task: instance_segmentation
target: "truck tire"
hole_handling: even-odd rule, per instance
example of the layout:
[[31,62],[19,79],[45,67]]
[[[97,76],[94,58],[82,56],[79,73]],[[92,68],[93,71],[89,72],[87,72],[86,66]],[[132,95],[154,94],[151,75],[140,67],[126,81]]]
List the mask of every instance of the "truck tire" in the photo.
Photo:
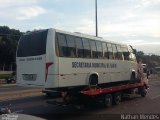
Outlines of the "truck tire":
[[113,95],[113,104],[115,105],[119,105],[121,102],[121,93],[119,92],[115,93]]
[[89,79],[89,85],[90,87],[95,86],[99,85],[98,84],[98,76],[96,75],[91,75]]
[[47,98],[48,97],[51,97],[53,95],[50,93],[46,93]]
[[139,90],[139,92],[142,97],[146,97],[147,92],[145,88],[146,87],[140,87]]
[[110,94],[106,94],[105,96],[104,94],[103,103],[104,107],[108,108],[108,107],[112,106],[112,95]]

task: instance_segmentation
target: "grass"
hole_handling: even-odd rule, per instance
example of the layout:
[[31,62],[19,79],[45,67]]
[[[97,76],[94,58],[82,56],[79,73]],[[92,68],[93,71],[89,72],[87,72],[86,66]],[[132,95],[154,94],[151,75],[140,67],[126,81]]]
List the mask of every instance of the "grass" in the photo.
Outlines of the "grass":
[[12,74],[0,74],[0,79],[6,79],[12,76],[10,75]]

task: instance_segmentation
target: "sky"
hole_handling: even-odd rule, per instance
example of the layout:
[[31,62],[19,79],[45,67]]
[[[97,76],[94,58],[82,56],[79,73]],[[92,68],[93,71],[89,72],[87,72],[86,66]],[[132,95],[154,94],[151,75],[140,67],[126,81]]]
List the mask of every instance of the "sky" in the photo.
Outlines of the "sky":
[[[56,28],[57,29],[73,32],[79,32],[87,34],[94,35],[95,37],[95,0],[0,0],[0,27],[5,25],[11,28],[18,29],[24,32],[29,30],[30,31],[36,29]],[[98,33],[99,37],[103,37],[104,39],[116,42],[122,43],[126,43],[131,45],[135,48],[140,51],[140,50],[147,54],[154,53],[152,54],[160,55],[160,0],[97,0],[98,4]]]

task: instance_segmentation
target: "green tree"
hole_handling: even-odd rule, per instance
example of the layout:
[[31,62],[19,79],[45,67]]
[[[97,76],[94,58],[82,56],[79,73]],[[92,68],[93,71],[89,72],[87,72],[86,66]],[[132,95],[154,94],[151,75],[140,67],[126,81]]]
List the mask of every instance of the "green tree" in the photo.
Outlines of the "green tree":
[[142,59],[143,63],[148,64],[146,65],[150,68],[154,68],[156,66],[160,65],[160,56],[156,55],[151,54],[153,55],[147,55],[143,53],[145,52],[141,51],[138,51],[136,54],[137,58],[137,62],[139,59]]
[[23,33],[18,30],[8,28],[10,27],[4,26],[0,26],[0,64],[3,65],[1,64],[6,64],[6,65],[8,64],[15,63],[16,50],[19,39],[22,34]]

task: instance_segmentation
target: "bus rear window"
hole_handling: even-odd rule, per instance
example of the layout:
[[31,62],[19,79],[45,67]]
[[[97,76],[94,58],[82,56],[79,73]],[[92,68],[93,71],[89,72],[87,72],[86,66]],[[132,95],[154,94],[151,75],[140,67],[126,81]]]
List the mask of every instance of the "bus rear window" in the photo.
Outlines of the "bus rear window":
[[21,37],[20,40],[17,52],[17,57],[22,57],[35,56],[42,55],[46,53],[46,43],[48,30],[44,30],[42,31],[38,31],[32,32]]

